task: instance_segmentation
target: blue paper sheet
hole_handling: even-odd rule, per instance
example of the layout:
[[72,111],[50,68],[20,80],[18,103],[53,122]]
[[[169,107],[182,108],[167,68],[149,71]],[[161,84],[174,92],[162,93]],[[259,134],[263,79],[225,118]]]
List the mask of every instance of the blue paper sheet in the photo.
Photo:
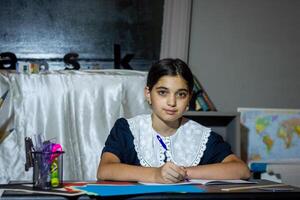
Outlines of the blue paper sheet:
[[105,196],[127,195],[141,194],[158,193],[173,193],[171,192],[178,193],[200,193],[205,192],[205,190],[197,186],[193,185],[182,185],[164,186],[160,186],[138,185],[104,185],[88,184],[84,186],[74,186],[74,189],[85,191],[88,195]]

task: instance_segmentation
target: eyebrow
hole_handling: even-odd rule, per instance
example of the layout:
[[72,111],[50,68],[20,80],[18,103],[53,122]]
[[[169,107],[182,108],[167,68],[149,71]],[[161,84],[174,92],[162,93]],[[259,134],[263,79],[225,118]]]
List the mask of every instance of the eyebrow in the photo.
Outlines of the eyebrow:
[[[154,89],[158,90],[162,89],[166,90],[170,90],[166,87],[161,86]],[[183,88],[176,91],[177,92],[181,92],[182,91],[189,92],[188,89],[185,89]]]
[[168,88],[161,86],[159,87],[154,88],[157,89],[163,89],[168,90]]
[[176,92],[186,91],[184,92],[189,92],[188,89],[180,89]]

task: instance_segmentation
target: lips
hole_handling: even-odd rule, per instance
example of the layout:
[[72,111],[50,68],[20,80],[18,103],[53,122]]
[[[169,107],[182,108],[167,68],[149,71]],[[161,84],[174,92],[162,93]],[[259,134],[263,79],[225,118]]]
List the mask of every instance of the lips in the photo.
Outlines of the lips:
[[175,110],[164,109],[164,110],[167,114],[172,115],[176,114],[177,111]]

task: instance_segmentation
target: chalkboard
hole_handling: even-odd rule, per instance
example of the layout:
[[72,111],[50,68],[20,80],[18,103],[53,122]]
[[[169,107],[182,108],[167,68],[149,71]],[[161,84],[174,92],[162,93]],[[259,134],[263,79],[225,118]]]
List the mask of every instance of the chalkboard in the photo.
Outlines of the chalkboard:
[[162,27],[163,5],[164,1],[160,0],[6,0],[0,2],[0,52],[12,52],[16,54],[18,58],[34,58],[41,59],[62,58],[67,52],[75,52],[79,54],[81,59],[95,59],[106,60],[113,59],[114,54],[113,45],[117,43],[121,45],[122,56],[127,53],[134,53],[134,59],[151,60],[155,60],[159,59]]

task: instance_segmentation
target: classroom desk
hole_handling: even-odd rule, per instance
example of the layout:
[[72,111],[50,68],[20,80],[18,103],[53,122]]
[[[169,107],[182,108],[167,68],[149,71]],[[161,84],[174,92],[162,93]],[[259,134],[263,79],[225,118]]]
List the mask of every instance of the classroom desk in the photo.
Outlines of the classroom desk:
[[[200,186],[207,191],[203,193],[164,193],[150,194],[136,195],[124,196],[102,197],[88,196],[86,195],[69,197],[53,195],[30,194],[21,192],[7,191],[3,192],[2,199],[5,200],[37,199],[44,200],[50,200],[57,199],[61,200],[76,199],[82,200],[99,199],[130,199],[134,200],[167,199],[208,199],[206,200],[215,199],[246,199],[250,200],[257,199],[296,199],[300,199],[300,188],[289,186],[288,187],[294,189],[291,191],[278,191],[274,192],[266,191],[259,189],[253,189],[234,191],[227,192],[221,191],[221,188],[229,188],[243,186],[247,186],[243,184],[241,185],[222,185]],[[254,185],[274,184],[275,183],[270,181],[264,180],[258,180],[259,183]]]

